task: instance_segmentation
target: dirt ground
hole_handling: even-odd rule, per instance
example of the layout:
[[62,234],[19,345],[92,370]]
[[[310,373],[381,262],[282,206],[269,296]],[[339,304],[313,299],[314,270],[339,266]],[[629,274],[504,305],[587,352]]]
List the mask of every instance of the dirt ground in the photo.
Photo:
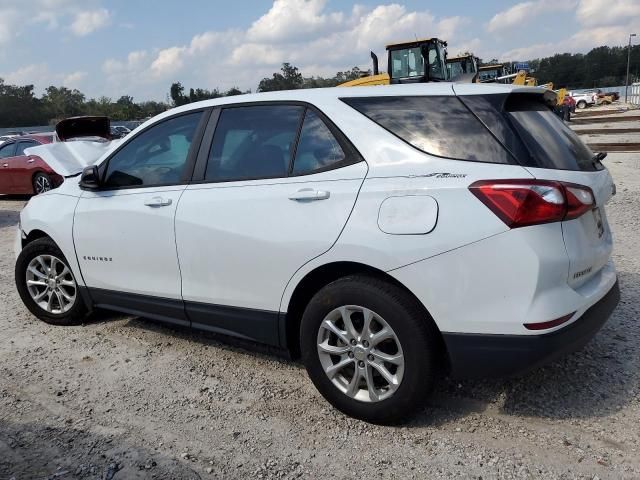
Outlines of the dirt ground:
[[263,351],[259,353],[212,335],[193,334],[136,318],[101,313],[81,327],[51,327],[33,318],[23,306],[13,285],[13,232],[25,199],[0,199],[0,347],[0,479],[68,479],[347,478],[640,478],[640,330],[638,322],[640,295],[640,154],[610,154],[605,161],[619,188],[607,211],[615,238],[615,257],[622,287],[622,301],[606,326],[585,349],[518,379],[458,383],[446,379],[414,421],[402,427],[380,427],[353,420],[332,409],[315,390],[301,365]]

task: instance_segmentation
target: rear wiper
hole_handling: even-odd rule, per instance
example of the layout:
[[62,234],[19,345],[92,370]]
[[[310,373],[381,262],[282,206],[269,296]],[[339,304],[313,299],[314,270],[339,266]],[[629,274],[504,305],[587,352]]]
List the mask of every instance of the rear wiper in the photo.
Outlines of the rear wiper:
[[596,153],[592,158],[592,161],[600,162],[605,158],[607,157],[607,153],[605,152],[598,152],[600,153]]

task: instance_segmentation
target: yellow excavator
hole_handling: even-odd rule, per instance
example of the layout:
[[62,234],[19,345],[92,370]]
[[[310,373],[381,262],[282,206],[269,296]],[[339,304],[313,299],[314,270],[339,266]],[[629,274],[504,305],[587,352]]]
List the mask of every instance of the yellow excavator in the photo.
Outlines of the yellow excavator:
[[386,46],[387,56],[387,73],[379,73],[378,57],[371,51],[373,63],[373,75],[360,78],[338,85],[342,87],[419,83],[449,80],[446,59],[446,50],[447,42],[436,38],[425,39],[391,44]]

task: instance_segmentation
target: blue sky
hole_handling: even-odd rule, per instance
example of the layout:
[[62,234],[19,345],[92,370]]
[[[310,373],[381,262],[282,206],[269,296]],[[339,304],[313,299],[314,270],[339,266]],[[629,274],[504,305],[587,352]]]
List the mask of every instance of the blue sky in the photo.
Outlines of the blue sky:
[[630,32],[640,33],[640,0],[530,0],[519,2],[502,0],[429,2],[413,0],[382,1],[378,0],[242,0],[238,1],[198,0],[172,1],[110,0],[0,0],[0,77],[9,83],[34,84],[39,93],[50,84],[78,88],[90,97],[131,95],[138,101],[147,99],[164,100],[172,81],[181,81],[186,87],[255,89],[260,79],[271,74],[287,61],[299,67],[304,75],[330,75],[353,66],[370,67],[368,52],[371,48],[383,57],[385,43],[418,37],[435,36],[448,40],[450,55],[468,50],[485,59],[522,60],[563,52],[585,52],[595,46],[626,44]]

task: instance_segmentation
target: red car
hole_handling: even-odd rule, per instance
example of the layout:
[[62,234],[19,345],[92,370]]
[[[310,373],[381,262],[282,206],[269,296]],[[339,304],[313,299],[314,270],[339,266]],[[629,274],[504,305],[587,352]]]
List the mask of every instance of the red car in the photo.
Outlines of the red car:
[[52,170],[40,157],[25,155],[24,150],[28,148],[53,142],[55,134],[48,133],[46,134],[34,134],[13,138],[0,145],[0,194],[37,194],[42,193],[58,186],[62,183],[63,178]]

